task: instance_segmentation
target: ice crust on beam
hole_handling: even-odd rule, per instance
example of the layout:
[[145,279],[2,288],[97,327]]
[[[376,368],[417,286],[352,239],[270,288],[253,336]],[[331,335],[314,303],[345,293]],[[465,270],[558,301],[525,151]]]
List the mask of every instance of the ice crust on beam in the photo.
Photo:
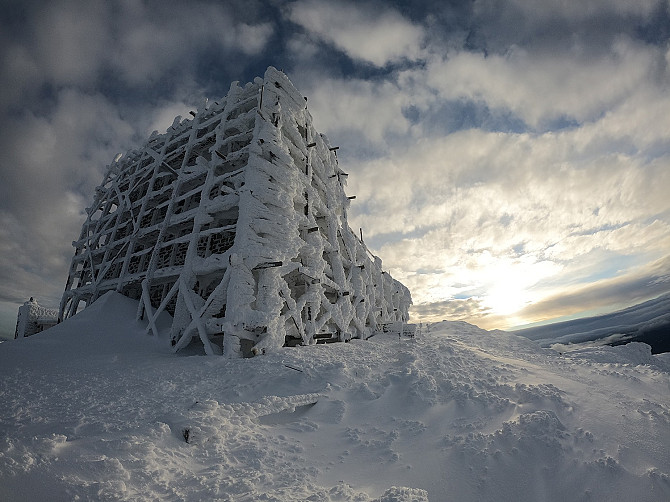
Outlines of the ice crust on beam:
[[173,316],[171,338],[176,351],[199,339],[207,354],[224,353],[230,357],[261,352],[285,345],[321,343],[369,337],[387,325],[407,321],[411,297],[407,288],[383,271],[381,259],[374,257],[346,223],[350,200],[344,190],[347,179],[327,138],[314,129],[305,99],[282,72],[270,67],[263,77],[243,86],[233,81],[226,98],[204,104],[188,119],[177,118],[165,134],[153,133],[144,147],[116,158],[97,189],[75,249],[58,317],[64,320],[112,289],[140,301],[138,316],[149,320],[148,330],[157,335],[155,320],[164,311]]

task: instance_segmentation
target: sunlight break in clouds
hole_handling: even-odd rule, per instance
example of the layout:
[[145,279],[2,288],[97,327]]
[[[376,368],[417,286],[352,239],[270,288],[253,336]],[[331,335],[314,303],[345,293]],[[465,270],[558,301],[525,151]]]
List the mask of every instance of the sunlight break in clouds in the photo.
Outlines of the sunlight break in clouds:
[[287,7],[290,20],[301,26],[315,37],[335,46],[352,58],[361,60],[379,67],[405,59],[416,59],[421,54],[421,46],[424,36],[421,27],[413,25],[393,9],[380,10],[368,5],[346,2],[330,2],[319,0],[302,0],[291,4]]
[[[508,315],[507,326],[532,320],[519,315],[528,304],[584,286],[606,257],[614,268],[601,276],[601,280],[634,273],[635,264],[650,257],[662,258],[670,247],[670,226],[667,221],[670,206],[664,194],[670,182],[666,156],[653,162],[610,150],[608,119],[602,124],[562,132],[535,135],[490,133],[472,130],[421,141],[410,147],[392,149],[387,157],[360,163],[349,187],[365,201],[364,206],[353,205],[351,222],[366,229],[366,240],[396,275],[412,289],[418,315],[425,310],[419,305],[467,297],[478,298],[482,307],[487,307],[487,319],[469,318],[486,327]],[[427,281],[422,271],[440,269],[442,280]],[[619,135],[633,136],[636,131],[620,130]],[[542,284],[556,284],[552,293]],[[383,171],[387,175],[379,179],[376,173]],[[654,222],[647,221],[656,214]]]

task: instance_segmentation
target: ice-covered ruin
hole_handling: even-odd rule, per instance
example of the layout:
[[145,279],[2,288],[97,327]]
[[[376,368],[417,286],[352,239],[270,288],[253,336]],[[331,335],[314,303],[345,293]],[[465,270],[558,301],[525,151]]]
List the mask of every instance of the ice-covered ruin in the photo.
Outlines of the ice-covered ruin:
[[141,302],[137,317],[148,319],[148,330],[158,335],[156,320],[163,311],[172,315],[171,338],[176,351],[199,340],[207,354],[224,353],[232,357],[258,353],[277,346],[347,341],[353,338],[365,338],[389,325],[407,322],[411,298],[408,289],[382,270],[382,261],[372,254],[346,222],[350,198],[344,192],[347,174],[339,167],[336,152],[325,136],[315,132],[305,99],[282,72],[270,67],[262,77],[242,87],[235,81],[224,99],[204,104],[186,120],[178,117],[164,135],[153,133],[144,147],[115,158],[97,189],[79,238],[73,244],[75,250],[59,312],[60,320],[73,315],[111,289]]
[[32,297],[27,301],[18,309],[17,322],[15,333],[15,339],[27,337],[41,332],[57,324],[58,310],[47,308],[42,306]]

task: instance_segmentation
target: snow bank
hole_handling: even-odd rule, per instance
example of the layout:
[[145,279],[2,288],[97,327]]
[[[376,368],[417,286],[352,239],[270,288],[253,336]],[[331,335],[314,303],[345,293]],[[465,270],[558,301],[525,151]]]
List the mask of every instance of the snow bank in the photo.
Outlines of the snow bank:
[[141,334],[145,326],[133,319],[137,304],[113,293],[47,333],[0,344],[0,500],[262,500],[387,501],[434,500],[520,501],[609,500],[664,501],[670,499],[670,375],[643,346],[561,355],[520,337],[501,332],[488,332],[464,323],[438,323],[412,339],[386,335],[328,346],[314,345],[299,349],[281,348],[262,358],[228,360],[205,356],[180,357],[168,352],[166,329],[158,339]]

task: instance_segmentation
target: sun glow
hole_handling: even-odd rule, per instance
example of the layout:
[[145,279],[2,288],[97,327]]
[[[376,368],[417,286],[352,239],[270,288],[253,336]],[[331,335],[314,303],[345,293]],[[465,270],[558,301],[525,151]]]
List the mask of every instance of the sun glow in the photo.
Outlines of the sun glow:
[[529,293],[525,289],[511,285],[502,285],[495,287],[489,291],[484,300],[484,305],[490,309],[492,314],[503,316],[508,316],[521,310],[529,301]]
[[417,307],[413,314],[415,319],[432,322],[444,319],[465,321],[487,329],[505,329],[535,321],[524,316],[525,308],[546,296],[547,290],[540,285],[561,270],[561,264],[545,260],[539,261],[532,255],[518,257],[496,256],[486,251],[474,256],[470,256],[467,264],[451,275],[447,285],[441,276],[421,274],[408,278],[407,283],[412,290],[418,292],[412,297]]
[[520,312],[523,308],[537,299],[532,288],[543,279],[556,273],[557,267],[556,263],[544,261],[540,262],[522,261],[505,262],[508,260],[501,260],[496,264],[491,262],[487,268],[490,275],[489,286],[482,300],[483,305],[489,309],[491,314],[498,316],[511,317],[515,314]]

